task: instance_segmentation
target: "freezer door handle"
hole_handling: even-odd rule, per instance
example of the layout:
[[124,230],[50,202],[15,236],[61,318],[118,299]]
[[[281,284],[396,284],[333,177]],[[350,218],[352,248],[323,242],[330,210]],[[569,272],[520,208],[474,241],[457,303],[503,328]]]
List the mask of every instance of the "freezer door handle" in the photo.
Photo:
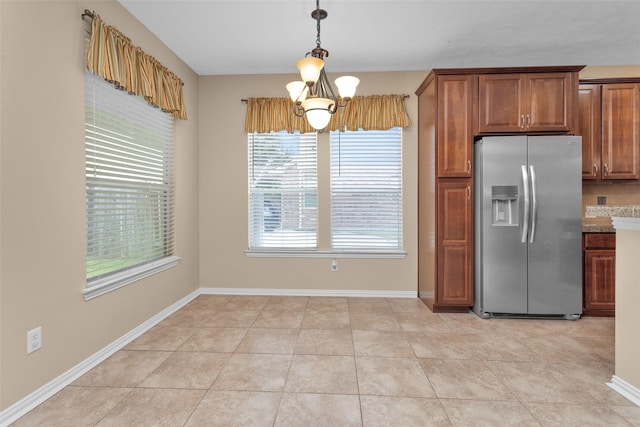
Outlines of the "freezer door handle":
[[530,237],[530,243],[533,243],[536,229],[537,215],[537,195],[536,182],[535,167],[532,165],[530,165],[530,171],[531,193],[532,204],[531,215],[531,219],[530,230],[531,228]]
[[523,221],[523,225],[521,239],[521,243],[526,243],[529,230],[529,209],[530,202],[529,185],[529,181],[527,169],[526,165],[521,165],[522,178],[523,184],[524,198]]

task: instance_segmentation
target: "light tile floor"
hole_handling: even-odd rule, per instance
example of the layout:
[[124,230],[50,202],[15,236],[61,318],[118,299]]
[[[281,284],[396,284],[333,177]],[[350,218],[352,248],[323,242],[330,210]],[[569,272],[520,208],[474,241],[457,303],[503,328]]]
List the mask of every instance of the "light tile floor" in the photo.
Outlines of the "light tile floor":
[[605,385],[614,372],[614,318],[585,318],[577,321],[496,319],[482,320],[474,314],[433,314],[418,299],[239,296],[202,296],[197,298],[16,422],[14,426],[455,426],[640,426],[640,409]]

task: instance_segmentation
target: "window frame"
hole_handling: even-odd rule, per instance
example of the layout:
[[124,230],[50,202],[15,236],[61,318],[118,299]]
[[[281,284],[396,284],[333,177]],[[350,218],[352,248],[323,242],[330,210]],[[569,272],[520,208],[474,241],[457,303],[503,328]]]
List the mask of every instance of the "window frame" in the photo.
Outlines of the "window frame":
[[[318,247],[318,185],[317,162],[317,133],[281,132],[259,133],[247,133],[248,154],[248,251],[316,251]],[[265,216],[265,198],[268,194],[280,202],[271,205],[274,218]],[[287,216],[283,215],[283,206],[286,202],[298,210],[295,215]],[[277,230],[286,222],[297,224],[298,228]],[[305,206],[309,196],[316,197],[310,209]],[[278,246],[278,238],[283,245]],[[292,145],[293,140],[298,144]],[[275,157],[268,157],[273,153]]]
[[[85,267],[85,274],[89,275],[89,265],[90,259],[89,244],[90,230],[100,230],[99,226],[91,225],[90,220],[93,216],[89,211],[89,206],[93,201],[91,194],[92,188],[89,183],[90,171],[93,165],[99,164],[91,156],[93,146],[89,141],[89,136],[93,128],[93,116],[90,116],[90,107],[95,109],[95,91],[102,91],[108,97],[117,97],[120,107],[124,103],[131,102],[131,108],[136,108],[144,112],[145,107],[153,110],[148,110],[150,114],[167,114],[170,118],[170,126],[164,135],[165,141],[163,150],[162,171],[163,190],[165,201],[159,203],[161,213],[161,232],[163,245],[157,257],[155,252],[139,263],[133,264],[101,273],[87,279],[82,293],[86,301],[178,265],[181,257],[174,255],[174,240],[173,225],[175,221],[173,210],[174,185],[172,156],[174,151],[174,138],[175,119],[169,115],[148,104],[140,97],[131,95],[124,92],[120,93],[108,91],[120,91],[115,86],[101,78],[85,70],[85,144],[86,156],[85,154],[86,182],[85,199],[86,219],[85,224],[87,249]],[[109,132],[120,131],[119,122],[108,128]],[[147,194],[151,191],[151,186],[145,184],[141,191]],[[92,180],[99,184],[102,178],[107,185],[110,180],[106,177]],[[115,188],[122,194],[127,191],[125,186]],[[123,159],[130,155],[130,151],[124,151]],[[126,171],[127,167],[122,168]]]
[[[402,128],[395,127],[385,131],[376,130],[334,131],[330,133],[330,230],[332,251],[346,252],[375,251],[392,252],[403,251],[404,238],[402,135]],[[370,209],[371,204],[386,209],[392,207],[387,212],[392,214],[391,220],[371,213],[379,210]],[[336,214],[337,211],[349,212],[348,216]],[[359,203],[348,199],[358,195]],[[387,174],[378,173],[386,168]],[[391,240],[383,235],[388,234]],[[389,199],[396,202],[390,204]],[[367,227],[360,226],[368,223]],[[350,198],[344,196],[348,194]]]
[[[319,210],[330,207],[330,201],[325,207],[323,201],[322,206],[318,205],[318,248],[314,250],[282,249],[274,248],[248,248],[243,252],[247,258],[302,258],[379,259],[405,259],[407,255],[404,247],[397,249],[358,248],[354,249],[336,249],[330,248],[330,214],[324,217]],[[328,133],[319,133],[317,139],[318,149],[317,154],[318,172],[318,203],[325,198],[330,198],[330,171],[319,170],[322,164],[330,167],[330,138]],[[403,199],[402,204],[402,241],[404,246],[404,223],[405,219],[404,204],[404,166],[402,166],[403,182],[401,193]],[[329,235],[328,246],[322,237]],[[404,130],[400,127],[401,139]],[[249,207],[247,207],[247,215],[249,215]]]

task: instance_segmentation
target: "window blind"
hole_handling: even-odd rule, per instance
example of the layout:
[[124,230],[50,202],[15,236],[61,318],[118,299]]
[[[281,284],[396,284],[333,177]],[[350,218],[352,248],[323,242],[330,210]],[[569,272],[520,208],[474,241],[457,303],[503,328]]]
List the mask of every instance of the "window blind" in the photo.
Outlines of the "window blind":
[[249,213],[249,249],[317,249],[317,176],[316,133],[289,133],[283,131],[267,133],[248,133]]
[[402,250],[402,129],[397,126],[386,131],[361,131],[331,132],[330,140],[331,148],[331,243],[333,249],[393,249]]
[[118,89],[101,78],[89,72],[85,72],[85,150],[87,253],[86,274],[88,287],[97,279],[168,256],[173,253],[172,199],[172,143],[174,135],[174,119],[168,114],[151,106],[141,98]]

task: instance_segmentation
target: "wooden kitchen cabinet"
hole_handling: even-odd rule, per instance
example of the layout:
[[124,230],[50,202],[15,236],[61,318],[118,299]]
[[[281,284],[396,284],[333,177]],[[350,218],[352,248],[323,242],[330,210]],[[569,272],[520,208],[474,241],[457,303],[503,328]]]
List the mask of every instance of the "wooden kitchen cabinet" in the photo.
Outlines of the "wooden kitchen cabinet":
[[615,233],[584,233],[583,238],[584,257],[583,288],[583,315],[590,316],[614,316],[615,312]]
[[478,131],[483,134],[502,133],[535,133],[540,132],[571,133],[573,126],[574,105],[576,101],[577,87],[576,73],[568,72],[545,73],[484,74],[479,76],[479,114]]
[[601,87],[602,105],[602,179],[640,179],[640,83],[632,84],[606,84]]
[[472,171],[473,141],[472,125],[473,87],[473,76],[467,75],[455,75],[451,76],[438,76],[437,81],[437,168],[438,177],[471,177]]
[[582,175],[583,179],[596,179],[600,177],[601,165],[601,85],[579,85],[579,103],[578,126],[578,135],[582,135]]
[[583,142],[583,180],[619,180],[640,179],[640,79],[608,79],[600,80],[582,81],[579,90],[579,113],[578,134],[582,135]]
[[[565,134],[574,132],[572,127],[576,122],[574,108],[577,104],[578,72],[584,66],[534,67],[433,69],[415,92],[418,99],[418,296],[433,312],[468,312],[474,301],[473,264],[473,171],[474,167],[473,156],[474,139],[487,134],[520,133],[524,132]],[[529,114],[523,119],[519,116],[523,114]]]
[[433,312],[468,312],[473,303],[472,200],[473,137],[474,109],[477,92],[477,76],[465,72],[441,73],[433,70],[417,91],[419,115],[418,132],[418,181],[419,189],[418,206],[419,214],[418,237],[418,296]]
[[473,256],[472,249],[473,223],[469,220],[473,215],[472,179],[456,180],[449,179],[439,182],[437,192],[437,213],[438,227],[436,236],[438,247],[438,265],[437,286],[438,304],[449,306],[457,306],[468,307],[473,305]]

